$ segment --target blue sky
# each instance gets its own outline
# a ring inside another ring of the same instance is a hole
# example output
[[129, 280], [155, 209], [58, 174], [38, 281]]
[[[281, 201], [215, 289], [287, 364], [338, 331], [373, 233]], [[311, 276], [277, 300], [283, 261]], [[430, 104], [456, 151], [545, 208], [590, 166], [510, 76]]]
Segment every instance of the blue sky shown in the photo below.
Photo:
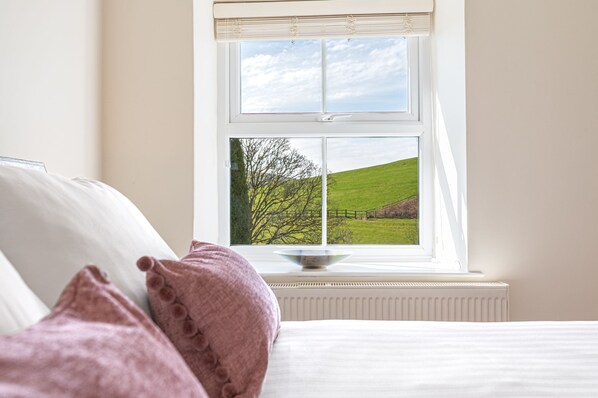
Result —
[[[407, 47], [405, 38], [392, 38], [338, 39], [325, 41], [326, 67], [325, 71], [326, 99], [322, 102], [322, 46], [319, 40], [308, 40], [243, 43], [241, 51], [241, 74], [242, 112], [248, 113], [404, 111], [408, 111], [408, 64], [406, 55]], [[328, 141], [328, 169], [334, 172], [370, 166], [418, 156], [417, 138], [335, 138]], [[317, 139], [293, 139], [290, 143], [302, 153], [321, 165], [321, 141]]]
[[[327, 168], [329, 172], [338, 172], [377, 165], [418, 156], [418, 138], [410, 137], [369, 137], [367, 138], [328, 138], [327, 147], [328, 151], [327, 162]], [[315, 163], [322, 167], [322, 144], [320, 138], [294, 138], [289, 140], [292, 146]]]
[[307, 40], [263, 42], [259, 41], [243, 43], [241, 51], [241, 73], [242, 113], [265, 112], [323, 112], [408, 111], [408, 69], [406, 53], [407, 46], [404, 38], [368, 38], [326, 40], [326, 102], [322, 103], [322, 54], [320, 40]]

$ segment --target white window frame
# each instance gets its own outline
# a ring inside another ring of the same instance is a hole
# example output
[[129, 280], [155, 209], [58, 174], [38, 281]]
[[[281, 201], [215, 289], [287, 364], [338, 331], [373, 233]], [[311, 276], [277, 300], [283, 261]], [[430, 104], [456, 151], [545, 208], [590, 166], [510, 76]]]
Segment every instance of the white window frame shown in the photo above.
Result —
[[[410, 81], [411, 93], [410, 112], [355, 114], [350, 118], [331, 122], [321, 122], [322, 113], [276, 114], [240, 114], [240, 97], [231, 95], [231, 88], [236, 86], [239, 93], [239, 52], [237, 44], [218, 44], [218, 91], [219, 95], [218, 120], [218, 195], [219, 199], [218, 214], [219, 223], [218, 243], [230, 247], [230, 154], [229, 145], [230, 138], [300, 138], [315, 137], [319, 138], [354, 137], [419, 137], [419, 198], [420, 202], [419, 231], [419, 245], [331, 245], [331, 247], [350, 250], [354, 254], [344, 262], [351, 263], [367, 263], [399, 266], [408, 263], [417, 263], [432, 270], [436, 270], [434, 243], [434, 211], [433, 172], [434, 168], [432, 122], [430, 62], [430, 46], [428, 37], [408, 38], [408, 52], [410, 59]], [[275, 250], [295, 248], [314, 248], [314, 245], [235, 245], [231, 247], [254, 263], [280, 261], [280, 257], [274, 254]], [[325, 178], [322, 186], [325, 191]]]
[[[287, 124], [293, 122], [315, 122], [320, 123], [322, 116], [335, 114], [328, 112], [324, 109], [320, 112], [298, 113], [241, 113], [241, 107], [240, 96], [229, 96], [229, 119], [231, 124], [252, 123], [265, 123], [269, 125], [278, 122]], [[420, 121], [418, 90], [410, 89], [419, 86], [419, 68], [410, 68], [408, 81], [410, 90], [409, 110], [405, 112], [359, 112], [351, 113], [351, 122], [409, 121]], [[407, 54], [409, 60], [419, 60], [419, 42], [417, 38], [407, 38]], [[231, 43], [229, 47], [228, 65], [240, 66], [240, 46], [236, 43]], [[236, 88], [237, 93], [241, 92], [241, 84], [239, 71], [229, 70], [229, 95], [231, 88]], [[321, 50], [323, 63], [322, 68], [326, 68], [325, 61], [326, 47], [323, 40]], [[322, 81], [322, 93], [326, 92], [325, 79]], [[325, 106], [323, 97], [321, 106]], [[254, 127], [249, 124], [249, 129]]]

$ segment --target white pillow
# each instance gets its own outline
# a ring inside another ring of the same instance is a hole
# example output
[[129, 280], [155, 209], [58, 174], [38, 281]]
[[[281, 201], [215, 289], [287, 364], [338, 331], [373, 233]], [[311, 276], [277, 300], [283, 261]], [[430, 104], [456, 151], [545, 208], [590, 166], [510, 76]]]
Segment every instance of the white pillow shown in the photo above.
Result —
[[53, 306], [64, 287], [73, 275], [86, 264], [95, 264], [108, 274], [108, 278], [128, 296], [149, 313], [144, 274], [136, 268], [136, 259], [147, 254], [159, 258], [176, 259], [177, 257], [137, 208], [126, 198], [116, 190], [101, 182], [78, 178], [71, 180], [61, 176], [12, 167], [0, 167], [0, 247], [29, 286], [47, 306]]
[[48, 308], [29, 288], [1, 251], [0, 252], [0, 334], [6, 334], [18, 332], [36, 323], [50, 312]]

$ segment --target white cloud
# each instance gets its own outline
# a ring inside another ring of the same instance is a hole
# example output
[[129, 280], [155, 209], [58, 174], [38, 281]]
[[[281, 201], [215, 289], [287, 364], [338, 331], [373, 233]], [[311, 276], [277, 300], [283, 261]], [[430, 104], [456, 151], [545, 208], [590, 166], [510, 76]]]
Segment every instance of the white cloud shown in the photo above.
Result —
[[[247, 113], [262, 112], [319, 112], [321, 108], [321, 81], [320, 46], [318, 42], [314, 41], [295, 45], [289, 42], [280, 42], [276, 45], [265, 45], [261, 43], [246, 44], [243, 46], [254, 46], [249, 50], [252, 55], [242, 58], [242, 110]], [[264, 54], [265, 50], [270, 53]]]
[[327, 68], [328, 78], [327, 83], [328, 91], [329, 109], [336, 112], [359, 111], [398, 111], [407, 109], [408, 66], [406, 60], [406, 43], [404, 39], [380, 39], [375, 41], [364, 39], [357, 39], [350, 41], [343, 40], [344, 45], [338, 45], [337, 41], [329, 43]]

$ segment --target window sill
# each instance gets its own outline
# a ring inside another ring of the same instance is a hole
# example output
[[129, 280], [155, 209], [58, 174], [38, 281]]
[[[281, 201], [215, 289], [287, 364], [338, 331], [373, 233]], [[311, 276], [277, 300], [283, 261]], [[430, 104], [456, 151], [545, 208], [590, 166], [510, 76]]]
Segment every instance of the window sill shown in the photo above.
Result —
[[451, 281], [455, 282], [470, 281], [477, 281], [484, 277], [483, 273], [476, 271], [464, 272], [446, 267], [442, 267], [435, 263], [376, 264], [372, 263], [342, 263], [334, 264], [325, 269], [319, 270], [304, 270], [294, 264], [287, 262], [251, 262], [254, 267], [266, 282], [317, 281], [423, 281]]

